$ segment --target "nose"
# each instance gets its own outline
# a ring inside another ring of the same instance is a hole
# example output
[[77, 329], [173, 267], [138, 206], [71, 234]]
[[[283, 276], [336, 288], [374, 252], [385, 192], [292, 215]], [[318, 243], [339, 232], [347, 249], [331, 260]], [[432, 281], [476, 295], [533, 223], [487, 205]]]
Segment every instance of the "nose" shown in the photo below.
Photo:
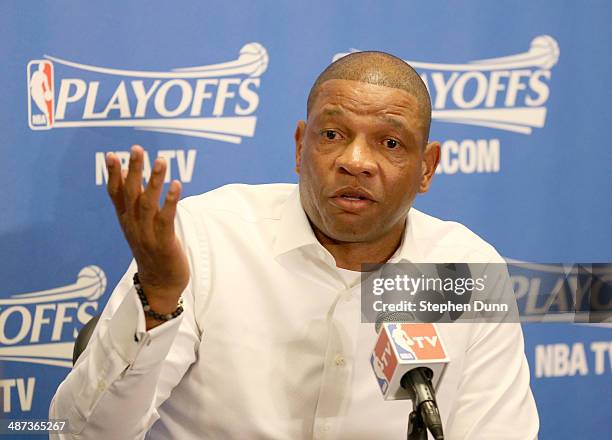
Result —
[[336, 165], [341, 172], [356, 176], [364, 175], [368, 177], [372, 176], [375, 174], [377, 167], [374, 158], [374, 153], [368, 145], [365, 139], [357, 137], [351, 141], [337, 158], [336, 161]]

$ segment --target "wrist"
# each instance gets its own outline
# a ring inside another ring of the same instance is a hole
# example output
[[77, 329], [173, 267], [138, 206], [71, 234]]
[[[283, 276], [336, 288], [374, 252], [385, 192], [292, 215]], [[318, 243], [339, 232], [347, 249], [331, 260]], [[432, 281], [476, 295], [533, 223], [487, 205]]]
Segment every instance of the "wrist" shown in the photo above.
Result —
[[174, 294], [171, 292], [163, 292], [163, 294], [157, 294], [149, 295], [149, 291], [141, 283], [137, 272], [133, 278], [135, 288], [140, 300], [144, 312], [147, 319], [147, 328], [151, 320], [157, 321], [161, 323], [172, 319], [180, 315], [183, 311], [182, 297], [180, 293]]
[[181, 292], [175, 291], [152, 289], [145, 285], [141, 284], [141, 288], [144, 293], [147, 302], [151, 309], [162, 314], [172, 313], [176, 310], [178, 304], [181, 299]]

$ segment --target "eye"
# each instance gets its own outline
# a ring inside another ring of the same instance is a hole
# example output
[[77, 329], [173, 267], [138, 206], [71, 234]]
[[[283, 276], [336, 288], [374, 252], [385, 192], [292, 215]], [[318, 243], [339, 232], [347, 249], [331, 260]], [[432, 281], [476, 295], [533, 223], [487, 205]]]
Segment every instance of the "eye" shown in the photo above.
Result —
[[327, 140], [335, 140], [339, 138], [339, 134], [338, 132], [334, 130], [329, 129], [323, 131], [323, 134]]
[[394, 139], [389, 138], [384, 140], [384, 144], [387, 148], [394, 149], [398, 147], [400, 145], [398, 141]]

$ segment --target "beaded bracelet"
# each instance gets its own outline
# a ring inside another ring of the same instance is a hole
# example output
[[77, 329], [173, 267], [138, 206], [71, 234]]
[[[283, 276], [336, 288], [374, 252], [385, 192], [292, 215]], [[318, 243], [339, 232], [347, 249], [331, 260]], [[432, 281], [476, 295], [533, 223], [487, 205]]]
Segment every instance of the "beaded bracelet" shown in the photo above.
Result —
[[135, 273], [133, 279], [135, 288], [138, 295], [144, 311], [145, 315], [150, 317], [156, 320], [164, 322], [168, 321], [180, 315], [183, 311], [183, 301], [182, 297], [179, 299], [176, 310], [169, 314], [161, 314], [156, 312], [152, 310], [149, 304], [139, 280], [138, 273]]

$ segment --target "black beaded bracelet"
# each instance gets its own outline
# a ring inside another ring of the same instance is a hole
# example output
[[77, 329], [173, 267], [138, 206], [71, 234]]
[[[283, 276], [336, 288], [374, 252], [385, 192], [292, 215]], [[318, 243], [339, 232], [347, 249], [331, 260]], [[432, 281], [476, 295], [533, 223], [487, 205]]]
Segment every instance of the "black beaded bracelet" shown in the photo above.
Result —
[[138, 273], [135, 273], [133, 278], [134, 286], [138, 295], [144, 311], [145, 315], [159, 321], [165, 322], [177, 317], [183, 312], [183, 301], [182, 297], [179, 299], [176, 310], [169, 314], [161, 314], [154, 311], [151, 308], [146, 297], [139, 280]]

